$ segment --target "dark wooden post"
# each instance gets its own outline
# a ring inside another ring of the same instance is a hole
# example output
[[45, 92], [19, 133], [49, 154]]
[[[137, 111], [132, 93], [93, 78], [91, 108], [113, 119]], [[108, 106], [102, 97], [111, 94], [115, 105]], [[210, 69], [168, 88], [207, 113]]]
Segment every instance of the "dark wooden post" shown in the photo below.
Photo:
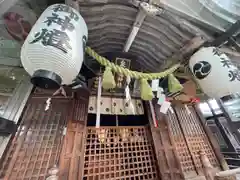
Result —
[[196, 111], [197, 116], [198, 116], [203, 127], [206, 134], [207, 134], [209, 141], [211, 144], [216, 156], [218, 159], [219, 163], [221, 166], [223, 170], [228, 170], [229, 168], [225, 160], [223, 155], [221, 153], [219, 143], [218, 145], [217, 141], [213, 135], [213, 134], [209, 128], [209, 127], [204, 124], [204, 120], [205, 121], [203, 116], [199, 109], [200, 108], [196, 105], [193, 106], [195, 111]]
[[[217, 102], [227, 121], [231, 131], [234, 132], [239, 128], [239, 125], [240, 123], [233, 123], [234, 118], [237, 118], [232, 116], [231, 116], [225, 107], [222, 100], [220, 99], [216, 99]], [[239, 141], [240, 141], [240, 133], [235, 133], [235, 134]]]
[[208, 105], [212, 113], [214, 121], [215, 121], [215, 123], [219, 129], [222, 135], [228, 146], [231, 150], [233, 152], [235, 152], [235, 149], [230, 139], [226, 133], [226, 132], [223, 126], [217, 117], [215, 112], [211, 105], [207, 100], [206, 102]]
[[184, 179], [184, 175], [183, 172], [178, 155], [176, 151], [176, 147], [174, 143], [174, 141], [170, 133], [169, 128], [169, 124], [168, 124], [166, 116], [164, 114], [160, 113], [160, 106], [156, 105], [154, 105], [155, 112], [154, 117], [155, 115], [158, 123], [158, 127], [154, 127], [153, 121], [151, 115], [150, 107], [147, 105], [147, 112], [151, 131], [152, 135], [154, 148], [156, 155], [160, 175], [162, 180], [168, 179], [173, 180], [178, 179]]
[[59, 179], [62, 180], [78, 180], [83, 179], [84, 153], [84, 145], [86, 138], [85, 139], [88, 110], [89, 93], [84, 93], [80, 92], [81, 96], [77, 97], [76, 96], [74, 100], [73, 105], [71, 108], [72, 111], [70, 119], [68, 119], [67, 130], [65, 137], [63, 146], [60, 159], [60, 166]]

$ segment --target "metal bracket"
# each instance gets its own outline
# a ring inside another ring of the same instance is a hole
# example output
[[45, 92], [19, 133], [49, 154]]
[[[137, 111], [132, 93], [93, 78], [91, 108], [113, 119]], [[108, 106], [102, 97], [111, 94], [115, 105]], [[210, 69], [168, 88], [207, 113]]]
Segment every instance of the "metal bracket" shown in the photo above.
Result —
[[144, 2], [140, 3], [140, 9], [142, 9], [147, 15], [154, 16], [162, 14], [164, 11], [163, 9], [156, 6], [148, 3], [147, 2]]

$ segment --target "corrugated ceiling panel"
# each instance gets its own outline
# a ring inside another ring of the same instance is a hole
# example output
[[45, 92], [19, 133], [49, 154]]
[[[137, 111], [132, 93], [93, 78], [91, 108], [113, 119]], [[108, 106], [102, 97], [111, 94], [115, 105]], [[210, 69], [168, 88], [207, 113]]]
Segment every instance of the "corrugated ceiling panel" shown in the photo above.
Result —
[[[79, 2], [80, 6], [80, 12], [86, 21], [89, 29], [89, 34], [88, 45], [95, 49], [98, 53], [103, 54], [107, 52], [118, 51], [122, 51], [126, 42], [133, 25], [138, 12], [138, 8], [134, 6], [127, 1], [110, 0], [102, 2], [92, 1], [88, 3], [84, 2]], [[144, 21], [129, 51], [130, 52], [138, 56], [138, 63], [142, 66], [144, 71], [159, 71], [167, 58], [171, 57], [171, 55], [179, 50], [184, 44], [195, 36], [195, 32], [188, 28], [182, 27], [181, 24], [174, 15], [167, 11], [156, 17], [147, 16]]]

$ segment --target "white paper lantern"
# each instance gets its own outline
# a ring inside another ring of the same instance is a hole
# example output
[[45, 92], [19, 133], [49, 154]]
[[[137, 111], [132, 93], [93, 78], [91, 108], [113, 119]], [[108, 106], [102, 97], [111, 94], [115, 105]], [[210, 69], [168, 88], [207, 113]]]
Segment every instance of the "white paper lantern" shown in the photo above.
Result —
[[85, 47], [88, 35], [87, 25], [81, 15], [74, 9], [64, 4], [55, 4], [46, 9], [39, 18], [29, 34], [22, 47], [21, 52], [21, 61], [25, 69], [32, 77], [32, 81], [34, 81], [35, 85], [42, 86], [52, 86], [44, 88], [53, 88], [62, 84], [70, 85], [77, 75], [78, 75], [82, 65], [84, 57]]
[[209, 96], [213, 98], [220, 98], [228, 95], [233, 94], [240, 92], [240, 73], [237, 67], [232, 64], [230, 59], [223, 53], [222, 53], [216, 48], [212, 47], [202, 48], [191, 57], [189, 62], [189, 66], [197, 82], [203, 91], [205, 93]]

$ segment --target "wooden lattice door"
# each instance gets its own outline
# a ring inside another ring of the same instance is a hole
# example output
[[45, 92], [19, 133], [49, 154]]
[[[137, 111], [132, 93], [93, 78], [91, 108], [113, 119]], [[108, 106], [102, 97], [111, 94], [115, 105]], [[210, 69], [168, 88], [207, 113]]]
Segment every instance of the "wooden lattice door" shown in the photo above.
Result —
[[152, 134], [155, 151], [158, 164], [158, 168], [160, 176], [162, 180], [182, 180], [184, 179], [183, 170], [180, 164], [180, 163], [174, 142], [174, 138], [173, 140], [170, 130], [170, 127], [168, 121], [168, 120], [164, 115], [160, 113], [159, 108], [160, 107], [155, 106], [156, 117], [158, 125], [158, 127], [154, 127], [154, 126], [151, 120], [150, 122], [151, 130]]
[[157, 157], [160, 174], [162, 179], [169, 179], [173, 180], [180, 179], [186, 179], [205, 178], [204, 175], [203, 165], [200, 158], [200, 151], [204, 152], [208, 158], [212, 166], [217, 170], [226, 169], [226, 165], [220, 153], [216, 147], [216, 143], [214, 143], [210, 133], [203, 125], [195, 110], [193, 106], [174, 106], [166, 115], [159, 113], [159, 106], [156, 104], [155, 109], [158, 125], [158, 127], [154, 127], [151, 122], [151, 129], [155, 147], [156, 157]]
[[102, 127], [98, 128], [92, 127], [87, 127], [86, 139], [85, 143], [84, 164], [84, 180], [108, 180], [112, 179], [117, 180], [159, 180], [158, 171], [156, 165], [156, 161], [155, 156], [152, 145], [152, 139], [149, 130], [148, 126], [108, 126]]
[[81, 180], [83, 177], [84, 149], [84, 145], [86, 130], [86, 126], [88, 110], [88, 95], [86, 94], [82, 94], [81, 99], [77, 99], [73, 100], [72, 111], [70, 118], [68, 121], [66, 134], [64, 142], [60, 159], [60, 166], [59, 179], [62, 180]]
[[48, 176], [48, 170], [58, 163], [59, 155], [61, 151], [64, 128], [68, 114], [69, 101], [66, 99], [53, 99], [50, 107], [48, 111], [45, 111], [45, 105], [46, 98], [30, 98], [28, 102], [20, 124], [18, 130], [15, 135], [6, 153], [5, 152], [5, 157], [0, 170], [1, 177], [7, 180], [29, 179], [34, 180], [45, 180]]

